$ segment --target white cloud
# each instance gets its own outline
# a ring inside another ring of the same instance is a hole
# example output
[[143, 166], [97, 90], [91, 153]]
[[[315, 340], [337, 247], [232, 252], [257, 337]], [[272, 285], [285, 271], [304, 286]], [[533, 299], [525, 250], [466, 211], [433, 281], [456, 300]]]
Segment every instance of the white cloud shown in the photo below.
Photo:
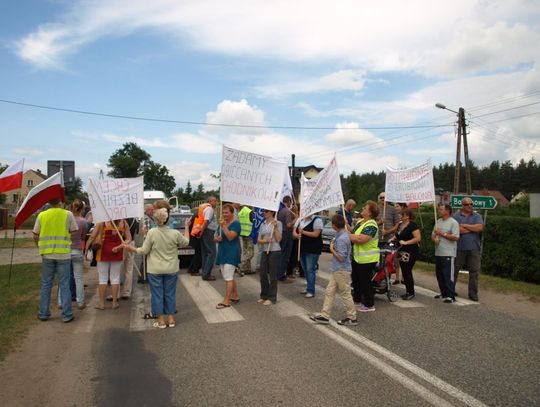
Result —
[[256, 88], [257, 96], [262, 97], [277, 98], [293, 94], [302, 94], [322, 92], [328, 92], [351, 91], [357, 92], [361, 91], [364, 87], [365, 80], [362, 73], [350, 69], [334, 72], [330, 74], [315, 78], [308, 78], [302, 77], [290, 82], [260, 86]]
[[[536, 19], [540, 13], [540, 4], [536, 2], [495, 0], [490, 2], [462, 0], [444, 3], [427, 0], [415, 0], [401, 2], [363, 2], [345, 0], [337, 3], [320, 0], [298, 0], [293, 3], [285, 0], [257, 1], [230, 0], [226, 3], [216, 0], [189, 2], [179, 2], [172, 0], [137, 1], [131, 0], [102, 0], [90, 2], [80, 0], [73, 2], [70, 10], [56, 22], [43, 25], [15, 43], [16, 49], [20, 57], [42, 68], [59, 67], [67, 55], [74, 54], [83, 46], [106, 36], [124, 36], [143, 29], [156, 31], [196, 49], [227, 55], [257, 57], [268, 60], [329, 62], [358, 67], [368, 71], [414, 71], [433, 76], [453, 76], [459, 73], [475, 73], [508, 68], [530, 63], [538, 58], [540, 34]], [[336, 78], [328, 78], [333, 84]]]
[[110, 142], [119, 143], [125, 143], [132, 142], [137, 144], [143, 147], [155, 147], [166, 148], [171, 147], [161, 140], [162, 139], [156, 138], [149, 139], [135, 136], [122, 136], [114, 134], [108, 133], [102, 135], [103, 139]]
[[383, 140], [377, 137], [368, 131], [360, 128], [358, 123], [340, 123], [336, 125], [336, 130], [325, 137], [325, 140], [332, 145], [345, 146], [353, 144], [360, 145], [378, 143], [383, 142]]

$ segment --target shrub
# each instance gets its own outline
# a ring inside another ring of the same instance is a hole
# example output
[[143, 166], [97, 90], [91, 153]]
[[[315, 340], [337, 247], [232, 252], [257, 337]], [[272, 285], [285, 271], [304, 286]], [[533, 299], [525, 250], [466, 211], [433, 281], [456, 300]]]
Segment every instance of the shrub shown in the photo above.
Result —
[[[487, 224], [484, 230], [484, 242], [482, 258], [482, 273], [531, 283], [540, 284], [540, 219], [534, 219], [521, 217], [501, 216], [492, 215], [488, 214]], [[434, 263], [434, 245], [430, 238], [434, 223], [433, 215], [429, 216], [422, 214], [422, 222], [418, 216], [417, 223], [422, 227], [422, 241], [420, 247], [420, 260]]]

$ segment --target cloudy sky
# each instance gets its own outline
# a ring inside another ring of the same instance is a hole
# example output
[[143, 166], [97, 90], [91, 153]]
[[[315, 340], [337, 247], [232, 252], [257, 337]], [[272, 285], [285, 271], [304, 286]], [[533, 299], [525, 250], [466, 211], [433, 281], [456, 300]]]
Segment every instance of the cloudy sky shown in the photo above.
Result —
[[[325, 165], [336, 152], [341, 173], [379, 171], [387, 165], [400, 167], [418, 164], [430, 158], [435, 164], [455, 160], [455, 113], [433, 107], [438, 101], [454, 111], [463, 106], [468, 114], [470, 158], [480, 165], [499, 160], [540, 159], [540, 2], [531, 0], [378, 1], [260, 0], [93, 0], [17, 0], [2, 4], [0, 19], [0, 163], [10, 163], [24, 156], [27, 168], [46, 169], [46, 160], [76, 160], [76, 172], [84, 181], [106, 167], [109, 156], [125, 142], [134, 141], [151, 154], [154, 160], [168, 167], [179, 185], [204, 183], [208, 188], [216, 184], [210, 174], [219, 172], [221, 144], [289, 160], [295, 153], [297, 165]], [[82, 114], [27, 106], [11, 102], [129, 117], [125, 118]]]

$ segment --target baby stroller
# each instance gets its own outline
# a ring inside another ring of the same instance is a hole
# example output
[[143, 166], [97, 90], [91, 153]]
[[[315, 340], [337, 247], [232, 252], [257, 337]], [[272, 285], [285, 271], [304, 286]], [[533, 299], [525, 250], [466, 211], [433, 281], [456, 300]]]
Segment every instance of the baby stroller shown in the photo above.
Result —
[[395, 272], [394, 265], [394, 256], [396, 255], [399, 248], [392, 243], [389, 243], [380, 249], [380, 259], [374, 271], [374, 274], [371, 281], [376, 294], [386, 294], [389, 301], [393, 302], [397, 300], [397, 293], [392, 289], [390, 277]]

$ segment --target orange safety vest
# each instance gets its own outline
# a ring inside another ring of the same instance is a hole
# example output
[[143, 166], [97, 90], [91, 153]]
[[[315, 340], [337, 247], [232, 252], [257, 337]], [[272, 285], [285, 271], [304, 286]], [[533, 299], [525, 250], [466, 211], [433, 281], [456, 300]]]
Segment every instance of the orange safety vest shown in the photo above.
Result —
[[191, 236], [195, 237], [198, 236], [202, 229], [205, 220], [204, 217], [204, 211], [207, 207], [212, 206], [208, 203], [204, 204], [199, 205], [198, 214], [196, 218], [195, 218], [191, 233]]

